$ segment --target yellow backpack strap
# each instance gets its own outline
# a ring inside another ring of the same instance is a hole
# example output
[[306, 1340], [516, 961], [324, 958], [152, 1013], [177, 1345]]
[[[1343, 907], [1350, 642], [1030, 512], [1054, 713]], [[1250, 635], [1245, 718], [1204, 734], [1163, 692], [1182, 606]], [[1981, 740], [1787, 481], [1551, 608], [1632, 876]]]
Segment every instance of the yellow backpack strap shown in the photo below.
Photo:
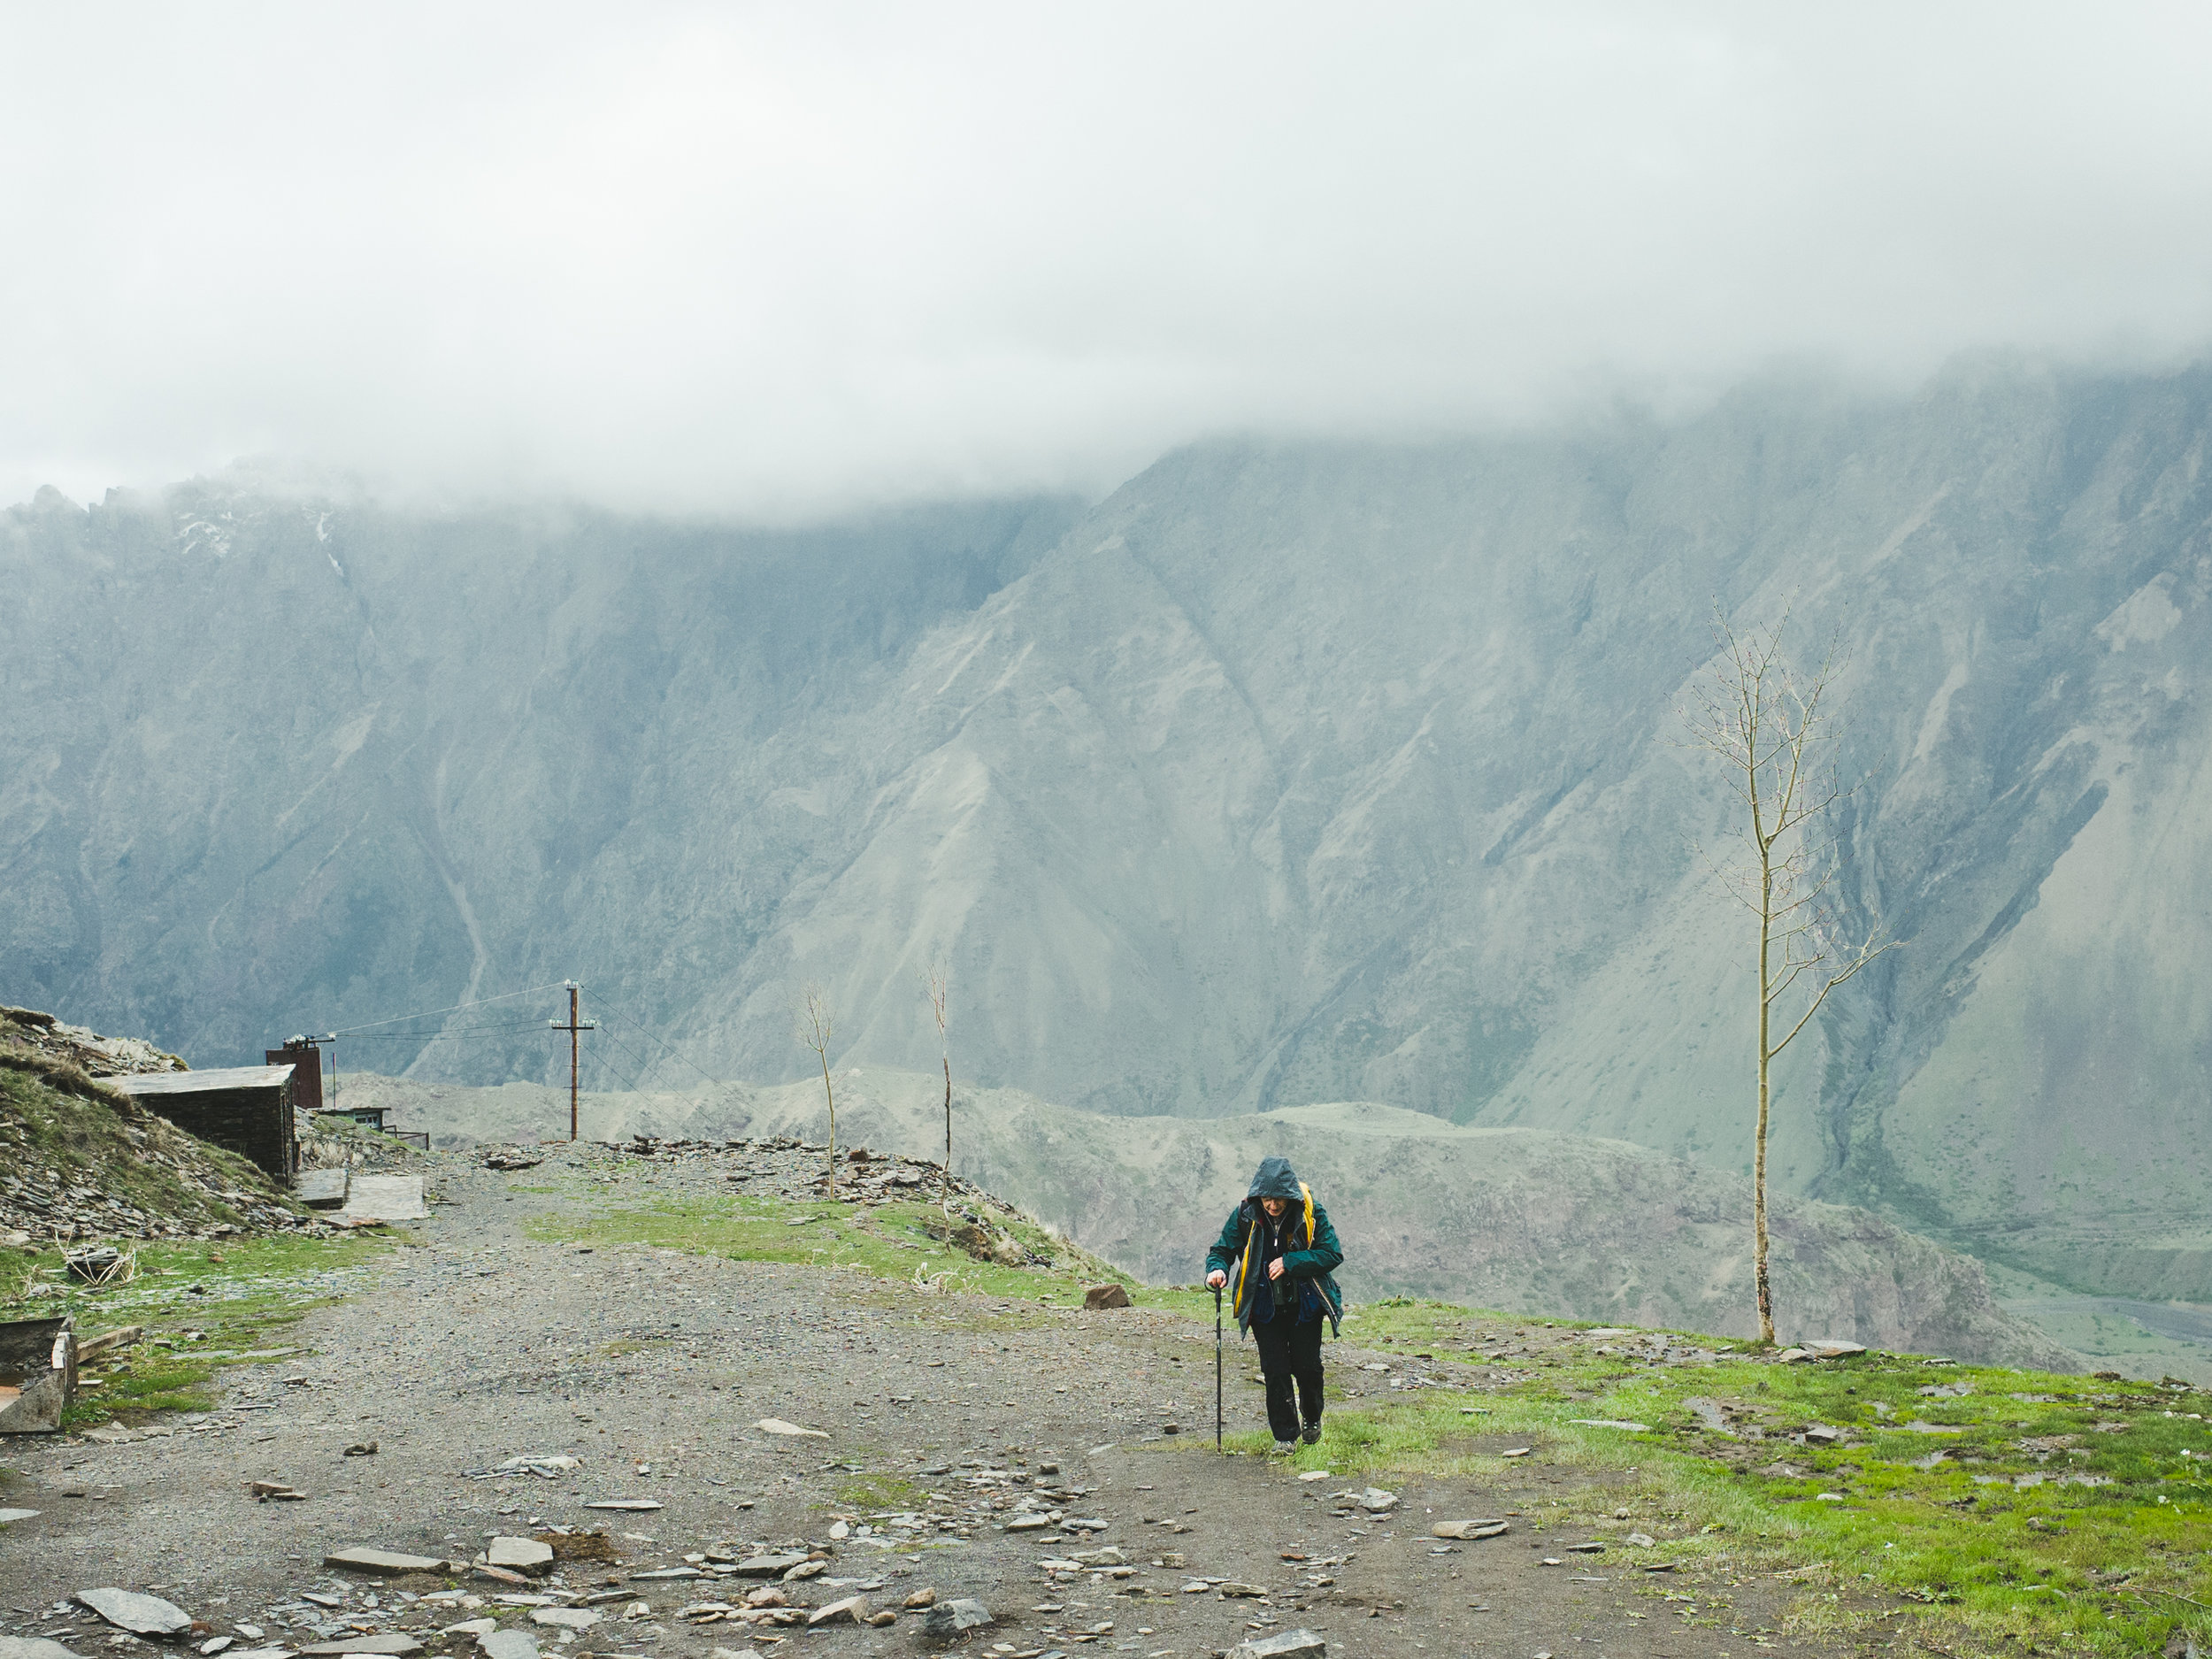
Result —
[[1309, 1185], [1302, 1181], [1300, 1185], [1303, 1199], [1303, 1217], [1307, 1248], [1311, 1248], [1315, 1242], [1314, 1222], [1315, 1207]]

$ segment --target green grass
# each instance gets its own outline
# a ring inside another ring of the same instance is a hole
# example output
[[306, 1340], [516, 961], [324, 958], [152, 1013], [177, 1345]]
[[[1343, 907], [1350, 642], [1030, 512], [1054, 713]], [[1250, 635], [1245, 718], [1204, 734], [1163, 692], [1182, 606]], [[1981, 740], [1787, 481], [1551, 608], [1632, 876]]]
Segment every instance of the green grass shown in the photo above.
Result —
[[[1560, 1535], [1610, 1537], [1624, 1558], [1748, 1567], [1823, 1587], [1801, 1611], [1808, 1629], [1869, 1632], [1904, 1628], [1957, 1653], [2137, 1654], [2157, 1650], [2171, 1628], [2211, 1629], [2212, 1562], [2210, 1397], [2148, 1384], [1946, 1364], [1880, 1353], [1821, 1363], [1781, 1365], [1724, 1356], [1711, 1365], [1661, 1368], [1596, 1354], [1567, 1326], [1428, 1302], [1397, 1302], [1356, 1310], [1344, 1334], [1364, 1346], [1482, 1364], [1468, 1341], [1473, 1332], [1524, 1333], [1549, 1344], [1542, 1360], [1495, 1365], [1535, 1376], [1474, 1391], [1421, 1390], [1404, 1400], [1331, 1411], [1325, 1443], [1299, 1451], [1294, 1464], [1365, 1477], [1455, 1474], [1523, 1488], [1524, 1525]], [[1739, 1408], [1766, 1432], [1758, 1442], [1714, 1437], [1684, 1402], [1700, 1396]], [[1833, 1448], [1793, 1443], [1786, 1435], [1815, 1423], [1847, 1430], [1850, 1442]], [[1578, 1425], [1574, 1417], [1647, 1423], [1647, 1433]], [[1652, 1549], [1626, 1548], [1618, 1540], [1635, 1527], [1661, 1539]], [[1263, 1452], [1266, 1435], [1237, 1436], [1239, 1450]], [[1958, 1432], [1939, 1436], [1906, 1429], [1914, 1420]], [[1498, 1453], [1525, 1444], [1532, 1459], [1506, 1461]], [[2058, 1485], [2060, 1476], [2088, 1477], [2105, 1485]], [[1918, 1467], [1938, 1448], [1951, 1454], [1930, 1468]], [[1801, 1479], [1766, 1471], [1778, 1463], [1803, 1471]], [[1964, 1395], [1921, 1393], [1964, 1385]]]
[[539, 1216], [527, 1224], [534, 1238], [605, 1246], [636, 1244], [725, 1257], [841, 1269], [872, 1277], [1029, 1305], [1079, 1302], [1085, 1287], [1111, 1279], [1126, 1286], [1135, 1301], [1168, 1305], [1173, 1294], [1148, 1290], [1126, 1274], [1020, 1220], [994, 1217], [1028, 1248], [1052, 1256], [1054, 1266], [1011, 1268], [980, 1261], [929, 1235], [931, 1225], [941, 1225], [941, 1212], [924, 1202], [901, 1202], [875, 1207], [747, 1195], [713, 1196], [625, 1203], [600, 1193], [580, 1195], [587, 1210]]
[[30, 1056], [0, 1051], [0, 1158], [24, 1169], [54, 1172], [60, 1188], [87, 1183], [153, 1216], [183, 1219], [201, 1226], [244, 1219], [230, 1203], [200, 1191], [147, 1152], [181, 1156], [207, 1167], [234, 1191], [252, 1193], [288, 1208], [298, 1208], [250, 1160], [193, 1138], [151, 1114], [139, 1114], [134, 1122], [104, 1087], [67, 1069], [39, 1065]]
[[[102, 1357], [81, 1370], [80, 1392], [63, 1417], [65, 1428], [88, 1426], [121, 1416], [130, 1420], [160, 1410], [203, 1410], [214, 1403], [206, 1386], [219, 1368], [288, 1344], [289, 1328], [308, 1310], [339, 1299], [344, 1272], [392, 1245], [361, 1234], [334, 1240], [284, 1238], [227, 1240], [219, 1243], [139, 1243], [137, 1279], [101, 1289], [67, 1279], [58, 1249], [8, 1256], [0, 1270], [0, 1320], [73, 1315], [81, 1339], [120, 1326], [141, 1325], [145, 1335], [138, 1344]], [[59, 1285], [60, 1294], [27, 1294], [33, 1287]]]

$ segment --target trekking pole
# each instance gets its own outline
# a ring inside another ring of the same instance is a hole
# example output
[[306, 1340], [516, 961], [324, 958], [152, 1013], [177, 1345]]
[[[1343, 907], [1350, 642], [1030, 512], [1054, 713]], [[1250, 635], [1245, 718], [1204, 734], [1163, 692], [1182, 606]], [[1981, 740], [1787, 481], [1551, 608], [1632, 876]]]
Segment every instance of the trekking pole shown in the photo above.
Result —
[[1222, 1291], [1217, 1286], [1214, 1290], [1217, 1313], [1216, 1326], [1216, 1394], [1217, 1451], [1221, 1452], [1223, 1438], [1223, 1340]]

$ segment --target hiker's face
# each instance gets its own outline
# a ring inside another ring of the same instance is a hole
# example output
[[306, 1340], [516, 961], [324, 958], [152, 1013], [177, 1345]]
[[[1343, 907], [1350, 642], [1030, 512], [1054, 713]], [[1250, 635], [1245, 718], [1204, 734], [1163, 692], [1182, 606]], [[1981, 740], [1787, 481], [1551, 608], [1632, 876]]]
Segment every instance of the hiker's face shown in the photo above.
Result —
[[1261, 1199], [1263, 1209], [1271, 1218], [1279, 1218], [1285, 1212], [1287, 1207], [1287, 1200], [1282, 1198], [1270, 1197]]

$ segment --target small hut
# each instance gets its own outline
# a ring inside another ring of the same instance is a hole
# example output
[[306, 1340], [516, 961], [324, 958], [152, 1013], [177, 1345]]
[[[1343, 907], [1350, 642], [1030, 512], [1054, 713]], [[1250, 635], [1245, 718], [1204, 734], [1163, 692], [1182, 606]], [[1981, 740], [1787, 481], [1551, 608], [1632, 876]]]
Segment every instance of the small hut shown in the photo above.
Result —
[[278, 1179], [288, 1179], [298, 1168], [292, 1095], [295, 1066], [287, 1064], [118, 1075], [104, 1080], [197, 1138], [243, 1156]]

